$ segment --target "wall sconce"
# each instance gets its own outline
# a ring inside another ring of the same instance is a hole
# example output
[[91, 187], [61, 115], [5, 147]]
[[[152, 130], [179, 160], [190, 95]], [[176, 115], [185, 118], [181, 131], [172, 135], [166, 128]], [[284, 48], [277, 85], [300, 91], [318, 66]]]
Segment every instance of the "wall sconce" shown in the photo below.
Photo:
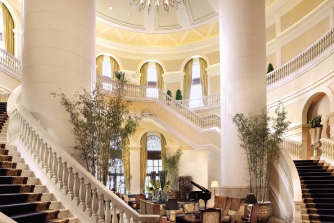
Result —
[[212, 181], [211, 186], [213, 189], [214, 187], [214, 197], [216, 193], [215, 188], [219, 188], [219, 184], [218, 181]]

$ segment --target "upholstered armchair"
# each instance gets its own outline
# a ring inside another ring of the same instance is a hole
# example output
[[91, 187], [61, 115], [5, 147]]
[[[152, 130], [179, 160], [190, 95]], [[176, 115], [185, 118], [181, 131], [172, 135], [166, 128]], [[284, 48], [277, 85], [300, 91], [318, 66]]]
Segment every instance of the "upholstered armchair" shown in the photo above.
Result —
[[201, 212], [201, 223], [221, 223], [221, 211], [220, 209], [210, 208], [209, 209], [203, 210]]

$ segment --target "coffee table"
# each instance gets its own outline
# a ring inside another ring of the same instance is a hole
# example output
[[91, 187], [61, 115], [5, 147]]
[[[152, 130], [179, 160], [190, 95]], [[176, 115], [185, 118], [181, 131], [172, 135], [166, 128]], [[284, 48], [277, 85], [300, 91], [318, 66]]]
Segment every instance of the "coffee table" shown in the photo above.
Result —
[[198, 222], [200, 223], [201, 221], [200, 217], [198, 220], [197, 218], [196, 220], [195, 215], [191, 214], [187, 215], [176, 216], [176, 221], [177, 223], [181, 223], [186, 222], [184, 223]]

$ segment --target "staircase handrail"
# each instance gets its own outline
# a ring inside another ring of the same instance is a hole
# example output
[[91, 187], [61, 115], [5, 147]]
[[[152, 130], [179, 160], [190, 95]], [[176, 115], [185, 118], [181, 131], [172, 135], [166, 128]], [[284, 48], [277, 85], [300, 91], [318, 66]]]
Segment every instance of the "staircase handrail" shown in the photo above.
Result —
[[[62, 192], [76, 204], [78, 209], [93, 222], [117, 223], [117, 212], [120, 213], [120, 222], [127, 220], [128, 223], [132, 222], [136, 223], [141, 222], [157, 222], [160, 215], [142, 215], [137, 212], [95, 178], [63, 148], [55, 142], [47, 132], [33, 116], [21, 105], [15, 104], [9, 111], [9, 120], [8, 133], [10, 142], [18, 139], [40, 168], [50, 179], [54, 183], [56, 188]], [[125, 212], [126, 218], [122, 219]], [[111, 222], [110, 218], [111, 214], [113, 217]]]
[[[171, 108], [179, 114], [191, 121], [198, 126], [202, 128], [209, 128], [216, 127], [221, 128], [221, 118], [216, 114], [211, 114], [202, 116], [191, 110], [178, 101], [174, 99], [156, 87], [143, 86], [139, 85], [131, 84], [125, 84], [125, 91], [127, 96], [130, 97], [138, 98], [138, 97], [157, 101]], [[119, 83], [107, 77], [98, 76], [97, 81], [102, 83], [102, 85], [107, 94], [112, 91], [114, 87]]]
[[[302, 203], [302, 193], [299, 175], [295, 165], [293, 161], [288, 153], [282, 146], [283, 145], [279, 145], [280, 153], [280, 157], [278, 163], [279, 167], [283, 169], [285, 179], [288, 183], [288, 186], [287, 191], [290, 199], [289, 200], [291, 203], [291, 207], [293, 207], [293, 214], [292, 218], [294, 223], [298, 223], [301, 222], [301, 212], [300, 207]], [[282, 174], [281, 177], [283, 177]]]
[[290, 139], [284, 138], [282, 143], [281, 144], [284, 149], [291, 155], [299, 159], [301, 159], [302, 146], [302, 142], [296, 141]]
[[210, 95], [199, 98], [191, 99], [178, 100], [178, 102], [185, 106], [189, 108], [197, 108], [206, 106], [210, 106], [219, 105], [220, 107], [220, 94], [212, 94], [214, 95]]
[[7, 102], [9, 97], [11, 93], [12, 92], [1, 92], [0, 95], [0, 102]]
[[17, 72], [20, 76], [22, 72], [21, 61], [17, 58], [9, 53], [5, 50], [0, 48], [0, 63], [1, 63], [8, 68], [16, 72]]
[[289, 76], [290, 74], [299, 69], [311, 61], [316, 57], [322, 53], [331, 46], [333, 45], [334, 41], [334, 27], [325, 34], [317, 41], [301, 53], [289, 61], [284, 64], [273, 71], [267, 74], [267, 86], [269, 86], [280, 81], [285, 78]]
[[328, 138], [321, 138], [320, 140], [322, 144], [321, 147], [322, 152], [321, 156], [327, 157], [328, 158], [332, 160], [334, 160], [334, 141]]

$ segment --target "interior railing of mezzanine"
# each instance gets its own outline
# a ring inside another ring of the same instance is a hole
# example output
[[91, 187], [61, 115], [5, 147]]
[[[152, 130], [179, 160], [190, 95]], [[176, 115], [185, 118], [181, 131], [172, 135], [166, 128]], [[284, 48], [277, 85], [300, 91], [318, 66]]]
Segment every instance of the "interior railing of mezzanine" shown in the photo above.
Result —
[[319, 55], [331, 46], [333, 45], [334, 41], [334, 28], [333, 28], [329, 31], [321, 38], [311, 46], [303, 52], [297, 56], [280, 67], [271, 72], [267, 74], [267, 86], [269, 86], [289, 76], [290, 74], [304, 66], [310, 62], [316, 57]]
[[[201, 116], [188, 108], [178, 101], [174, 99], [156, 87], [143, 86], [139, 85], [129, 84], [125, 84], [125, 90], [127, 97], [136, 97], [156, 100], [161, 103], [167, 106], [183, 116], [201, 128], [221, 127], [221, 117], [215, 114], [205, 115], [207, 116]], [[111, 91], [117, 86], [117, 82], [108, 78], [99, 76], [97, 79], [98, 82], [102, 83], [103, 89], [107, 91]]]
[[0, 63], [1, 63], [8, 68], [16, 72], [16, 73], [21, 75], [22, 70], [21, 67], [21, 61], [9, 53], [5, 50], [0, 48]]
[[188, 99], [182, 100], [178, 100], [178, 102], [186, 107], [191, 108], [196, 108], [218, 106], [220, 107], [220, 94], [213, 94], [215, 95], [210, 95], [202, 97], [203, 98]]
[[278, 167], [282, 170], [284, 174], [280, 174], [280, 178], [282, 178], [283, 182], [287, 182], [286, 188], [288, 193], [289, 199], [284, 201], [290, 203], [289, 205], [292, 209], [290, 214], [292, 215], [288, 217], [289, 222], [293, 222], [297, 223], [301, 222], [301, 217], [300, 206], [302, 203], [302, 194], [300, 181], [299, 177], [298, 172], [294, 163], [287, 151], [283, 148], [282, 143], [280, 146], [279, 144], [280, 153], [280, 157], [278, 163]]
[[[95, 178], [70, 155], [65, 149], [60, 147], [49, 135], [39, 123], [25, 108], [20, 105], [16, 104], [9, 111], [9, 124], [8, 129], [9, 143], [18, 140], [27, 152], [39, 167], [40, 171], [44, 172], [48, 178], [54, 185], [54, 191], [57, 190], [72, 201], [79, 212], [93, 223], [99, 222], [102, 223], [119, 223], [158, 222], [159, 215], [141, 215], [129, 206]], [[58, 200], [62, 201], [61, 198], [57, 197]], [[119, 221], [116, 217], [119, 216]]]

